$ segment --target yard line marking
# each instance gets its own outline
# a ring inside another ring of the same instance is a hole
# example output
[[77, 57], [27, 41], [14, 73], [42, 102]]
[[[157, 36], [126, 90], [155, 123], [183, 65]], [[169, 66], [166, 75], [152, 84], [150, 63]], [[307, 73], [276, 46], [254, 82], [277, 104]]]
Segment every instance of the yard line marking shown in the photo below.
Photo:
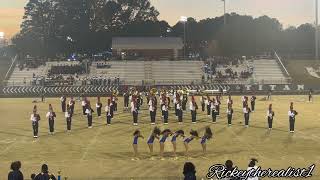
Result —
[[232, 133], [236, 138], [237, 139], [242, 142], [242, 144], [246, 145], [248, 149], [252, 151], [256, 154], [261, 158], [265, 158], [266, 157], [256, 151], [255, 149], [251, 147], [249, 143], [248, 143], [244, 140], [241, 139], [243, 138], [238, 137], [236, 133], [230, 128], [227, 129], [230, 130]]
[[100, 127], [96, 133], [94, 137], [87, 146], [85, 151], [80, 160], [81, 161], [83, 161], [86, 157], [88, 153], [89, 149], [90, 151], [90, 147], [91, 147], [97, 142], [97, 138], [101, 133], [101, 131], [102, 127]]

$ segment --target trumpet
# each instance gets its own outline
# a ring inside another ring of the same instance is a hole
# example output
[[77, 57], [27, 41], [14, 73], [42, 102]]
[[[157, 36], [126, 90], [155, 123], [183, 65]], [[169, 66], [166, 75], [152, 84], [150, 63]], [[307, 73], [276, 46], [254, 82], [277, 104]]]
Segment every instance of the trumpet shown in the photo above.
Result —
[[188, 94], [188, 89], [187, 88], [183, 88], [182, 90], [182, 94]]
[[118, 96], [119, 92], [120, 91], [114, 90], [112, 94], [114, 96]]

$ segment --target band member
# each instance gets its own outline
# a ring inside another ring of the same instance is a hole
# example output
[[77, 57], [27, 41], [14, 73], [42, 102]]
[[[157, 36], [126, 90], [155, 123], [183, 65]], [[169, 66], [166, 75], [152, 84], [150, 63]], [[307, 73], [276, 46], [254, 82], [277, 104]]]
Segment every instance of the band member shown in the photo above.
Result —
[[175, 158], [173, 159], [177, 159], [176, 152], [177, 147], [176, 144], [177, 139], [179, 136], [184, 137], [184, 132], [183, 130], [179, 130], [174, 133], [170, 135], [172, 135], [171, 142], [173, 146], [173, 150], [174, 156]]
[[182, 107], [183, 111], [186, 111], [186, 106], [188, 99], [188, 94], [184, 93], [182, 97]]
[[183, 120], [183, 113], [181, 101], [179, 98], [177, 101], [176, 109], [177, 109], [178, 120], [179, 124], [182, 124]]
[[216, 123], [217, 115], [217, 111], [216, 107], [217, 109], [217, 104], [214, 102], [216, 102], [214, 98], [211, 100], [210, 101], [210, 106], [212, 119], [212, 123]]
[[138, 125], [138, 115], [137, 104], [136, 97], [132, 97], [131, 107], [131, 111], [133, 116], [133, 125], [136, 126]]
[[211, 109], [211, 101], [209, 96], [207, 96], [206, 100], [205, 98], [205, 102], [207, 109], [207, 113], [208, 117], [210, 117]]
[[83, 113], [83, 115], [86, 115], [85, 110], [86, 112], [87, 101], [86, 97], [83, 97], [81, 104]]
[[161, 132], [162, 137], [161, 138], [159, 142], [160, 142], [160, 154], [161, 160], [165, 160], [163, 158], [164, 148], [164, 144], [169, 135], [172, 134], [171, 130], [169, 129], [165, 129], [165, 130]]
[[196, 121], [196, 116], [197, 112], [196, 112], [198, 108], [197, 103], [196, 104], [194, 96], [192, 96], [192, 100], [191, 100], [189, 108], [191, 112], [192, 119], [192, 123], [194, 123], [195, 125]]
[[251, 109], [253, 113], [255, 109], [255, 107], [256, 95], [255, 97], [254, 95], [250, 97], [252, 98], [250, 99], [251, 103]]
[[216, 98], [214, 102], [215, 102], [216, 110], [216, 115], [219, 116], [220, 116], [220, 107], [221, 101], [220, 100], [220, 96], [216, 96]]
[[67, 107], [67, 111], [65, 112], [65, 116], [67, 124], [67, 132], [70, 132], [71, 130], [72, 117], [71, 113], [71, 109], [68, 103]]
[[298, 115], [298, 112], [294, 110], [293, 105], [293, 103], [291, 103], [289, 112], [288, 113], [289, 119], [289, 123], [290, 133], [294, 133], [295, 119], [296, 115]]
[[92, 128], [92, 114], [94, 111], [91, 107], [90, 102], [88, 102], [86, 111], [85, 111], [87, 116], [88, 124], [88, 128]]
[[268, 126], [269, 130], [272, 130], [273, 118], [275, 114], [273, 110], [272, 109], [272, 104], [270, 104], [268, 109], [267, 112], [267, 116]]
[[165, 103], [162, 107], [163, 115], [164, 124], [167, 125], [168, 123], [168, 115], [169, 117], [168, 108], [168, 101], [165, 101]]
[[308, 95], [309, 102], [312, 102], [313, 100], [313, 95], [312, 97], [313, 91], [311, 88], [309, 91], [309, 97]]
[[164, 94], [162, 94], [160, 99], [160, 103], [161, 113], [162, 119], [164, 117], [164, 113], [163, 106], [164, 106], [166, 102], [166, 98], [165, 98]]
[[206, 98], [202, 95], [200, 98], [201, 108], [202, 112], [206, 111], [205, 110], [205, 100]]
[[66, 110], [66, 98], [67, 97], [63, 96], [60, 98], [62, 111], [63, 112], [67, 111]]
[[207, 140], [211, 139], [213, 135], [212, 131], [210, 127], [206, 127], [204, 135], [201, 137], [201, 142], [200, 142], [202, 146], [204, 156], [205, 154], [206, 156], [206, 144]]
[[74, 112], [75, 102], [73, 97], [71, 97], [68, 104], [69, 104], [69, 105], [71, 112], [71, 116], [73, 116]]
[[49, 111], [46, 115], [47, 119], [48, 117], [49, 129], [49, 134], [53, 135], [54, 133], [54, 121], [56, 117], [56, 114], [53, 110], [53, 108], [51, 104], [49, 104]]
[[31, 117], [30, 119], [32, 122], [33, 132], [34, 138], [38, 138], [38, 130], [40, 118], [40, 116], [41, 115], [37, 114], [37, 110], [36, 106], [34, 106], [33, 113], [32, 115], [31, 113]]
[[243, 106], [241, 107], [246, 108], [244, 107], [248, 106], [248, 97], [247, 96], [243, 96], [242, 99]]
[[191, 130], [190, 133], [191, 136], [185, 139], [184, 141], [185, 151], [186, 149], [185, 154], [188, 158], [189, 155], [188, 153], [189, 151], [189, 143], [195, 138], [199, 138], [198, 132], [193, 130]]
[[105, 107], [106, 117], [107, 121], [107, 125], [111, 125], [111, 118], [112, 120], [111, 115], [111, 101], [109, 98], [107, 104]]
[[139, 106], [141, 107], [143, 104], [143, 92], [140, 92], [139, 95]]
[[[117, 110], [117, 103], [118, 97], [117, 99], [116, 94], [113, 94], [111, 97], [112, 102], [113, 106], [113, 111], [116, 112]], [[113, 117], [113, 116], [112, 115], [112, 117]]]
[[272, 92], [272, 91], [273, 90], [269, 89], [267, 97], [267, 100], [271, 100]]
[[97, 113], [97, 114], [100, 119], [101, 115], [102, 103], [101, 104], [100, 97], [99, 98], [98, 96], [96, 105]]
[[228, 106], [231, 105], [232, 106], [233, 105], [233, 101], [231, 97], [231, 95], [229, 95], [227, 100], [227, 104]]
[[136, 97], [137, 103], [137, 109], [139, 113], [141, 113], [140, 109], [141, 103], [142, 97], [141, 99], [140, 93], [137, 92], [137, 99]]
[[169, 109], [171, 108], [170, 105], [171, 100], [169, 95], [168, 94], [166, 98], [167, 102], [167, 105]]
[[228, 122], [228, 126], [231, 126], [232, 124], [233, 110], [232, 105], [229, 104], [227, 110], [227, 116]]
[[128, 111], [129, 103], [129, 96], [130, 96], [128, 92], [125, 92], [123, 96], [124, 98], [124, 110], [127, 111]]
[[177, 105], [178, 101], [179, 99], [180, 101], [180, 97], [178, 97], [178, 94], [175, 90], [173, 93], [173, 100], [175, 112], [175, 116], [178, 117]]
[[138, 139], [140, 138], [144, 138], [141, 134], [140, 130], [136, 130], [133, 134], [134, 138], [133, 139], [133, 144], [134, 154], [134, 158], [131, 159], [133, 160], [139, 160], [138, 155]]
[[244, 112], [245, 126], [247, 129], [249, 126], [249, 122], [251, 110], [248, 106], [247, 104], [245, 108], [244, 107]]
[[153, 131], [152, 132], [147, 141], [148, 146], [150, 151], [151, 158], [154, 158], [152, 157], [153, 155], [153, 144], [155, 139], [159, 139], [160, 134], [161, 132], [159, 128], [158, 127], [154, 127]]
[[221, 87], [219, 87], [219, 100], [223, 98], [223, 88]]
[[151, 97], [148, 104], [149, 106], [150, 117], [151, 121], [151, 125], [155, 125], [156, 114], [155, 111], [156, 113], [155, 102], [155, 97]]
[[34, 111], [38, 112], [37, 111], [37, 105], [34, 105], [33, 110]]

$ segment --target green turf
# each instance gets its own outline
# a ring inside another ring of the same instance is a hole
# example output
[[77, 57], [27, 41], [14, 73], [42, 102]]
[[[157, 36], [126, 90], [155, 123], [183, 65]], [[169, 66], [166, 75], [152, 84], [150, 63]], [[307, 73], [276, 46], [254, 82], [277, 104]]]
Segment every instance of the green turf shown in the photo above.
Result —
[[[144, 109], [139, 118], [140, 122], [139, 127], [146, 139], [139, 141], [140, 161], [132, 161], [132, 133], [137, 127], [132, 126], [132, 117], [129, 113], [117, 112], [111, 126], [105, 126], [105, 117], [99, 119], [94, 115], [94, 129], [87, 129], [87, 119], [81, 115], [81, 104], [77, 102], [75, 116], [73, 120], [72, 130], [69, 134], [65, 132], [66, 126], [65, 120], [61, 112], [58, 98], [48, 99], [46, 103], [37, 103], [42, 119], [40, 123], [40, 136], [38, 140], [33, 140], [30, 114], [33, 108], [32, 99], [0, 99], [1, 106], [0, 111], [1, 116], [0, 137], [0, 179], [6, 179], [11, 161], [18, 160], [22, 161], [22, 170], [27, 178], [34, 172], [39, 172], [41, 163], [47, 163], [51, 172], [56, 173], [59, 169], [69, 180], [100, 179], [162, 179], [170, 179], [179, 179], [182, 175], [183, 163], [190, 160], [196, 165], [197, 177], [204, 177], [211, 165], [224, 162], [230, 159], [242, 169], [246, 169], [250, 158], [256, 157], [263, 168], [272, 168], [281, 169], [289, 166], [298, 167], [306, 167], [314, 163], [318, 165], [320, 161], [320, 130], [320, 113], [319, 108], [320, 100], [317, 96], [314, 103], [306, 102], [306, 96], [274, 96], [272, 102], [275, 113], [274, 128], [271, 132], [267, 132], [266, 110], [269, 102], [259, 100], [263, 97], [258, 97], [256, 112], [252, 114], [249, 129], [244, 128], [239, 122], [243, 122], [240, 97], [234, 97], [235, 116], [232, 127], [226, 127], [225, 107], [226, 98], [222, 100], [221, 116], [216, 124], [211, 124], [205, 113], [199, 112], [198, 117], [199, 122], [195, 125], [190, 123], [190, 112], [185, 113], [183, 125], [178, 125], [172, 111], [170, 111], [169, 125], [165, 126], [160, 123], [159, 112], [157, 119], [158, 125], [161, 129], [168, 128], [172, 130], [182, 129], [186, 131], [193, 129], [199, 130], [201, 136], [205, 126], [211, 126], [214, 132], [214, 138], [207, 143], [208, 154], [206, 158], [203, 157], [199, 140], [191, 141], [190, 148], [191, 159], [184, 158], [184, 149], [181, 138], [178, 142], [178, 160], [172, 160], [172, 147], [169, 140], [165, 145], [165, 160], [160, 160], [158, 156], [159, 148], [159, 142], [155, 143], [156, 160], [150, 160], [146, 141], [152, 128], [150, 124], [149, 112]], [[288, 133], [288, 119], [287, 114], [290, 101], [294, 101], [296, 109], [299, 113], [296, 122], [296, 131], [293, 135]], [[48, 135], [48, 122], [45, 117], [50, 102], [57, 112], [56, 129], [56, 134], [52, 136]], [[317, 166], [313, 178], [309, 179], [320, 180], [320, 175]], [[122, 101], [120, 97], [119, 110], [122, 109]], [[95, 104], [95, 98], [90, 101]]]

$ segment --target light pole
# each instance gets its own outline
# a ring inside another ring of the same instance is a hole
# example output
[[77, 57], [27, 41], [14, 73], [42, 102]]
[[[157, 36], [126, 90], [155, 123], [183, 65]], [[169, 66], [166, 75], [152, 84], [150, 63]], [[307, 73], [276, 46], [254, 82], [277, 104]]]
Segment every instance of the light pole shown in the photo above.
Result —
[[224, 25], [226, 25], [226, 0], [222, 0], [224, 3]]
[[185, 16], [181, 16], [180, 21], [181, 22], [184, 24], [184, 42], [183, 55], [185, 61], [186, 53], [186, 43], [187, 45], [186, 40], [186, 29], [187, 17]]
[[318, 60], [319, 58], [319, 35], [318, 20], [318, 0], [315, 0], [315, 17], [316, 15], [315, 20], [315, 59]]

